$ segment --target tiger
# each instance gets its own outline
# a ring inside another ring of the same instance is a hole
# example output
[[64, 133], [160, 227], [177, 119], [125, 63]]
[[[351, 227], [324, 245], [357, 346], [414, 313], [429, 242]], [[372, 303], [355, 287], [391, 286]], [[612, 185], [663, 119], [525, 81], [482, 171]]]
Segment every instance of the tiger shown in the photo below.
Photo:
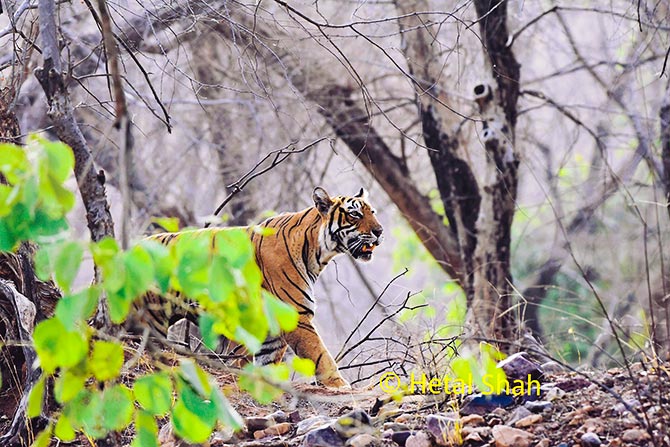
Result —
[[[263, 278], [262, 287], [283, 301], [293, 306], [299, 315], [296, 330], [267, 338], [253, 358], [254, 364], [263, 365], [281, 362], [289, 345], [297, 356], [313, 360], [315, 367], [315, 376], [318, 383], [333, 388], [350, 387], [340, 373], [333, 357], [329, 352], [313, 323], [316, 305], [313, 288], [321, 272], [334, 257], [346, 252], [358, 261], [367, 262], [371, 260], [375, 249], [382, 242], [383, 228], [376, 217], [374, 208], [369, 204], [367, 191], [363, 188], [354, 196], [330, 196], [323, 187], [316, 187], [312, 194], [313, 205], [301, 211], [285, 213], [270, 217], [259, 224], [261, 231], [253, 231], [253, 227], [246, 227], [255, 251], [255, 257]], [[174, 306], [166, 302], [160, 312], [151, 309], [146, 301], [136, 305], [138, 311], [153, 317], [165, 336], [169, 325], [182, 317], [194, 321], [197, 317], [196, 309], [189, 310], [189, 305]], [[168, 245], [184, 232], [154, 234], [149, 238]], [[207, 232], [225, 231], [224, 227], [194, 231]], [[262, 231], [266, 227], [272, 231]]]

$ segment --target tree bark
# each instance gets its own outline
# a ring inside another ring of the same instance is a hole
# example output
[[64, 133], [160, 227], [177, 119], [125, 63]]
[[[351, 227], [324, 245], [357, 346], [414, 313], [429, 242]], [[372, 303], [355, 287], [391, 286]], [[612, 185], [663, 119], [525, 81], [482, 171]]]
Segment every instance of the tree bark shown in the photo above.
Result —
[[[47, 114], [53, 123], [55, 132], [61, 140], [72, 148], [75, 159], [75, 175], [87, 214], [87, 222], [92, 241], [96, 242], [106, 237], [114, 237], [114, 226], [106, 196], [104, 184], [105, 179], [103, 170], [96, 174], [94, 170], [94, 163], [86, 141], [74, 117], [74, 112], [61, 70], [60, 51], [56, 33], [55, 16], [55, 2], [51, 0], [40, 0], [38, 6], [40, 32], [44, 62], [43, 66], [36, 69], [34, 74], [45, 92], [48, 104]], [[101, 299], [95, 320], [98, 326], [108, 327], [110, 322], [105, 300]]]

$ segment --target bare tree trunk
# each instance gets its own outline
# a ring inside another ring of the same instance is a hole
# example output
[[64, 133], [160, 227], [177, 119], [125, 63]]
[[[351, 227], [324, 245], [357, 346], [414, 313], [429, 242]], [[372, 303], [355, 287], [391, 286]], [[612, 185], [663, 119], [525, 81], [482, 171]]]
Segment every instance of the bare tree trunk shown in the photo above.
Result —
[[[226, 188], [245, 174], [248, 169], [244, 164], [246, 148], [228, 144], [230, 140], [228, 132], [232, 128], [224, 106], [205, 106], [206, 125], [209, 135], [208, 141], [213, 145], [219, 164], [221, 179]], [[220, 90], [223, 77], [218, 68], [211, 62], [219, 61], [217, 65], [225, 64], [218, 52], [218, 33], [204, 32], [195, 40], [193, 45], [194, 53], [193, 62], [196, 80], [201, 83], [197, 90], [198, 97], [207, 100], [219, 99], [223, 97]], [[254, 195], [256, 187], [255, 183], [250, 183], [245, 189], [243, 194], [236, 194], [224, 210], [230, 216], [229, 225], [247, 225], [257, 217], [258, 210], [255, 204]]]
[[668, 81], [660, 112], [660, 120], [661, 124], [660, 133], [663, 170], [664, 171], [663, 182], [665, 191], [666, 207], [670, 217], [670, 81]]
[[475, 96], [483, 121], [481, 136], [487, 154], [485, 177], [479, 185], [466, 157], [460, 153], [456, 129], [448, 134], [447, 123], [454, 120], [454, 115], [439, 95], [442, 65], [438, 46], [424, 18], [411, 13], [430, 10], [425, 0], [395, 2], [401, 16], [400, 23], [404, 40], [403, 48], [414, 85], [425, 141], [449, 224], [449, 229], [457, 242], [462, 268], [458, 277], [466, 294], [469, 309], [468, 326], [480, 337], [510, 341], [517, 324], [510, 309], [513, 288], [510, 270], [510, 241], [516, 194], [518, 157], [513, 148], [513, 130], [516, 119], [516, 100], [518, 96], [519, 67], [512, 53], [505, 45], [507, 39], [506, 16], [506, 3], [476, 2], [485, 50], [490, 58], [493, 78], [498, 82], [496, 88], [483, 83], [475, 88]]
[[[114, 227], [105, 192], [103, 170], [96, 174], [94, 170], [94, 162], [87, 144], [75, 119], [73, 109], [62, 72], [55, 20], [56, 13], [54, 0], [40, 0], [38, 7], [41, 42], [44, 65], [35, 70], [35, 75], [45, 92], [49, 106], [47, 114], [53, 123], [55, 132], [61, 140], [72, 148], [75, 159], [75, 175], [87, 214], [87, 222], [93, 242], [108, 236], [114, 238]], [[101, 298], [96, 320], [97, 325], [108, 327], [110, 322], [105, 300]]]

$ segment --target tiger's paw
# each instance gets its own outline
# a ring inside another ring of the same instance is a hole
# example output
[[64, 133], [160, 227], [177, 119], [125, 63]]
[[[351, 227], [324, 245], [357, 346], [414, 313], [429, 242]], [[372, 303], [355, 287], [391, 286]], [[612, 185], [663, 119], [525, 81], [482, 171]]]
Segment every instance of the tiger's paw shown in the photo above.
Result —
[[351, 389], [351, 385], [339, 375], [326, 378], [322, 378], [318, 380], [319, 383], [327, 387], [332, 388], [337, 388], [345, 390]]

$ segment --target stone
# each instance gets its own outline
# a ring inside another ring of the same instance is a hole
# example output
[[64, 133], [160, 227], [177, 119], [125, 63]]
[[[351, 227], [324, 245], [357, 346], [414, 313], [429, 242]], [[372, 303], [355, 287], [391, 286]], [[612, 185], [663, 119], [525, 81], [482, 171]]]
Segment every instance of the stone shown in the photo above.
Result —
[[343, 437], [346, 438], [354, 437], [352, 436], [363, 433], [370, 433], [374, 430], [371, 426], [371, 418], [364, 410], [356, 409], [338, 418], [332, 427]]
[[426, 416], [426, 428], [434, 437], [438, 446], [449, 446], [453, 444], [451, 441], [452, 435], [452, 431], [454, 430], [458, 420], [453, 416], [433, 415]]
[[359, 434], [353, 437], [346, 442], [346, 446], [351, 447], [377, 447], [381, 445], [380, 441], [372, 435], [364, 433], [365, 434]]
[[536, 414], [531, 414], [515, 422], [514, 425], [517, 428], [523, 428], [531, 426], [542, 421], [543, 419], [542, 415]]
[[498, 425], [492, 428], [492, 436], [496, 447], [529, 447], [531, 442], [533, 439], [533, 435], [529, 432], [504, 425]]
[[499, 407], [508, 407], [514, 404], [514, 396], [507, 394], [486, 394], [479, 393], [477, 394], [469, 395], [464, 399], [464, 403], [460, 410], [461, 415], [468, 415], [475, 414], [484, 415]]
[[468, 415], [461, 418], [460, 421], [461, 426], [482, 426], [486, 424], [486, 422], [482, 415], [475, 414], [471, 414], [473, 415]]
[[483, 438], [489, 438], [491, 434], [491, 428], [487, 426], [478, 427], [466, 426], [461, 428], [461, 434], [463, 437], [467, 437], [471, 434], [476, 433], [479, 437]]
[[528, 401], [524, 403], [524, 407], [533, 413], [540, 413], [551, 410], [553, 406], [551, 402], [543, 400], [539, 400], [535, 401]]
[[270, 420], [274, 421], [274, 424], [286, 422], [288, 421], [288, 416], [284, 411], [280, 410], [277, 411], [272, 413], [266, 416]]
[[298, 410], [295, 410], [288, 414], [288, 422], [295, 423], [301, 422], [302, 418]]
[[298, 423], [296, 429], [296, 435], [300, 436], [306, 433], [315, 428], [330, 424], [333, 420], [332, 418], [322, 415], [318, 415], [313, 417], [305, 419], [299, 422]]
[[408, 431], [402, 431], [394, 432], [390, 435], [390, 439], [397, 444], [401, 446], [405, 446], [406, 444], [407, 439], [412, 435], [416, 433], [417, 432], [406, 430]]
[[515, 408], [506, 420], [506, 425], [512, 426], [518, 421], [532, 414], [531, 411], [524, 406], [519, 407]]
[[291, 431], [294, 425], [288, 422], [283, 422], [270, 426], [263, 430], [266, 436], [278, 436], [283, 435]]
[[503, 369], [509, 381], [520, 380], [527, 382], [529, 378], [536, 380], [540, 379], [543, 374], [540, 364], [529, 359], [526, 352], [518, 352], [498, 362], [497, 366]]
[[231, 442], [235, 435], [235, 431], [230, 428], [223, 428], [223, 429], [215, 431], [210, 438], [210, 446], [214, 447], [227, 444], [227, 443]]
[[418, 431], [408, 437], [405, 443], [405, 447], [433, 447], [433, 444], [429, 434], [423, 431]]
[[315, 430], [311, 431], [304, 437], [302, 445], [304, 447], [343, 447], [345, 446], [344, 442], [338, 433], [333, 427], [328, 426], [326, 427], [322, 427]]
[[395, 418], [395, 422], [400, 423], [406, 423], [404, 424], [411, 422], [414, 418], [414, 416], [410, 414], [404, 413], [402, 414], [401, 414]]
[[[616, 415], [621, 415], [628, 411], [625, 404], [621, 402], [615, 405], [614, 404], [613, 410]], [[640, 402], [636, 399], [631, 399], [625, 401], [628, 406], [634, 409], [636, 409], [640, 407], [641, 406]]]
[[251, 432], [255, 432], [261, 430], [263, 430], [273, 424], [273, 423], [269, 418], [265, 417], [245, 417], [244, 421], [248, 431]]
[[599, 437], [596, 433], [591, 432], [587, 432], [582, 435], [580, 439], [580, 443], [581, 447], [599, 447], [602, 443]]
[[543, 438], [534, 446], [537, 447], [550, 447], [551, 443], [549, 439], [545, 438]]
[[645, 431], [641, 429], [636, 428], [632, 429], [627, 429], [621, 436], [622, 441], [632, 443], [644, 441], [649, 440], [650, 438], [649, 434]]
[[383, 430], [387, 430], [390, 429], [394, 431], [399, 431], [410, 430], [410, 427], [406, 424], [399, 423], [395, 422], [385, 422], [382, 427]]

